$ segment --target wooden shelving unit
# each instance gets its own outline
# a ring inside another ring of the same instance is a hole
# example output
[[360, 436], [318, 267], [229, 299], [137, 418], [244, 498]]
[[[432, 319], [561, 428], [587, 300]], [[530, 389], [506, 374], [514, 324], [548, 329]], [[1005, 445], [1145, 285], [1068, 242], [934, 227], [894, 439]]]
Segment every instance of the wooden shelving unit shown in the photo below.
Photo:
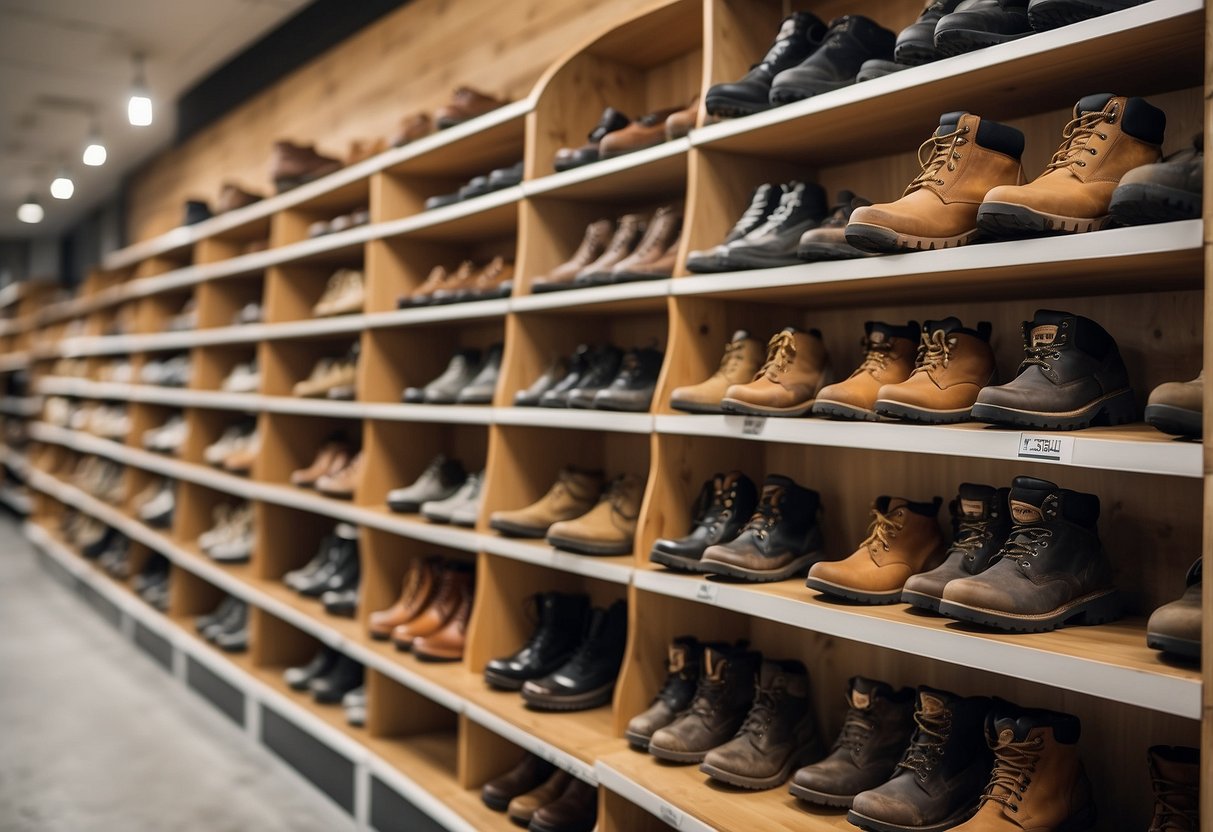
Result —
[[[0, 373], [30, 372], [30, 396], [0, 398], [2, 418], [29, 418], [30, 453], [4, 449], [0, 463], [25, 470], [36, 497], [26, 533], [78, 583], [172, 646], [179, 664], [203, 667], [242, 694], [253, 735], [267, 708], [349, 763], [363, 824], [397, 798], [448, 829], [506, 829], [509, 821], [480, 804], [478, 787], [531, 750], [600, 788], [600, 832], [673, 826], [682, 830], [850, 829], [841, 813], [809, 811], [781, 789], [751, 794], [709, 786], [695, 767], [668, 767], [627, 748], [622, 729], [660, 687], [667, 642], [678, 635], [748, 640], [771, 656], [802, 658], [813, 676], [815, 706], [828, 741], [839, 726], [844, 680], [856, 674], [1004, 696], [1027, 705], [1065, 709], [1084, 719], [1083, 756], [1100, 795], [1100, 815], [1144, 829], [1150, 806], [1144, 748], [1161, 742], [1200, 746], [1213, 758], [1212, 670], [1168, 663], [1144, 645], [1144, 615], [1180, 593], [1187, 564], [1208, 548], [1209, 465], [1202, 444], [1170, 440], [1143, 424], [1065, 433], [1056, 460], [1023, 457], [1025, 433], [967, 425], [943, 427], [688, 415], [668, 407], [670, 390], [710, 375], [731, 332], [746, 327], [760, 339], [790, 323], [821, 328], [838, 375], [854, 367], [863, 321], [958, 317], [993, 321], [998, 365], [1009, 373], [1019, 361], [1018, 323], [1040, 306], [1090, 314], [1117, 337], [1140, 397], [1160, 382], [1192, 377], [1213, 350], [1206, 342], [1205, 223], [1191, 221], [931, 252], [716, 275], [689, 275], [681, 267], [667, 280], [532, 295], [529, 284], [573, 253], [588, 222], [681, 200], [687, 208], [680, 254], [719, 242], [759, 182], [803, 178], [879, 200], [895, 197], [917, 169], [913, 151], [943, 111], [968, 108], [1025, 130], [1029, 175], [1048, 161], [1073, 101], [1097, 88], [1148, 97], [1168, 113], [1168, 153], [1207, 123], [1202, 66], [1208, 49], [1200, 0], [1154, 0], [1115, 14], [905, 71], [757, 115], [700, 127], [687, 138], [560, 174], [552, 171], [553, 150], [581, 139], [607, 104], [634, 114], [687, 103], [714, 83], [739, 77], [767, 44], [783, 10], [774, 0], [663, 0], [578, 47], [546, 72], [529, 97], [466, 124], [377, 156], [296, 190], [113, 253], [72, 299], [1, 298]], [[1102, 496], [1101, 531], [1133, 613], [1115, 624], [1028, 636], [995, 635], [895, 606], [859, 607], [824, 602], [797, 580], [769, 585], [735, 584], [665, 572], [647, 559], [653, 540], [685, 532], [689, 505], [704, 478], [728, 469], [787, 474], [823, 493], [827, 549], [842, 556], [863, 538], [869, 504], [878, 493], [951, 497], [960, 481], [1002, 483], [1027, 472]], [[598, 605], [626, 597], [631, 625], [627, 655], [611, 706], [580, 714], [543, 714], [482, 683], [484, 662], [515, 649], [529, 634], [525, 598], [547, 589], [587, 592]], [[648, 477], [633, 553], [589, 558], [493, 533], [488, 514], [536, 500], [569, 462]], [[426, 664], [366, 634], [367, 615], [393, 602], [408, 562], [433, 554], [476, 563], [477, 590], [465, 659], [451, 664]], [[622, 345], [664, 344], [666, 358], [651, 411], [626, 414], [513, 407], [513, 400], [557, 354], [607, 339]], [[164, 617], [83, 560], [51, 531], [68, 506], [97, 518], [170, 561], [181, 585]], [[358, 525], [364, 578], [357, 617], [338, 619], [284, 587], [280, 575], [310, 558], [314, 534], [342, 521]], [[481, 516], [472, 530], [389, 512], [385, 492], [412, 481], [439, 450], [487, 472]], [[324, 643], [366, 666], [372, 711], [364, 730], [283, 686], [280, 671]], [[504, 365], [491, 406], [402, 405], [400, 389], [437, 376], [453, 349], [504, 342]], [[398, 310], [395, 299], [423, 281], [431, 266], [496, 254], [516, 262], [510, 298]], [[288, 485], [286, 476], [335, 425], [360, 434], [369, 459], [352, 501], [337, 500]], [[210, 561], [193, 543], [217, 500], [252, 502], [259, 532], [252, 562], [234, 567]], [[226, 592], [250, 602], [260, 640], [248, 655], [231, 657], [198, 640], [189, 622]], [[133, 427], [122, 442], [37, 420], [35, 396], [127, 404]], [[354, 340], [362, 345], [356, 401], [298, 400], [289, 392], [318, 356], [341, 353]], [[204, 466], [200, 450], [236, 420], [253, 416], [266, 442], [250, 478]], [[368, 301], [365, 313], [313, 321], [309, 310], [336, 267], [364, 268]], [[172, 529], [152, 530], [130, 512], [129, 499], [155, 477], [172, 477], [184, 491]], [[67, 480], [75, 460], [99, 455], [127, 466], [123, 501], [104, 504]], [[521, 158], [526, 172], [522, 185], [429, 212], [423, 200]], [[180, 410], [193, 434], [180, 459], [142, 450], [139, 434]], [[185, 389], [139, 383], [147, 360], [188, 353], [195, 375]], [[858, 0], [847, 7], [898, 31], [921, 12], [921, 0]], [[312, 219], [369, 203], [370, 225], [306, 240]], [[218, 385], [231, 366], [256, 357], [265, 381], [255, 393], [226, 393]], [[200, 324], [187, 332], [165, 332], [165, 322], [192, 297]], [[232, 314], [254, 300], [265, 307], [264, 323], [234, 326]], [[106, 380], [111, 365], [129, 360], [132, 382]], [[1206, 597], [1206, 633], [1213, 632], [1213, 601]], [[813, 3], [828, 18], [838, 4]]]

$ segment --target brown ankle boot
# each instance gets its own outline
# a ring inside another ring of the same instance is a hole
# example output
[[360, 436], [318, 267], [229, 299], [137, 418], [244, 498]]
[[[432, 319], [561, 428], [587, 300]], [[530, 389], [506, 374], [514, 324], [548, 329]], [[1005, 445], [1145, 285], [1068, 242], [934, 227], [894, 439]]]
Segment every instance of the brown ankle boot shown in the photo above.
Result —
[[1160, 161], [1166, 115], [1143, 99], [1097, 94], [1084, 97], [1075, 106], [1072, 120], [1063, 131], [1063, 142], [1039, 178], [1025, 185], [1005, 185], [991, 189], [979, 209], [978, 226], [984, 231], [1002, 237], [1094, 231], [1108, 224], [1111, 198], [1123, 175], [1132, 169]]
[[472, 609], [473, 594], [470, 585], [462, 593], [459, 604], [451, 618], [436, 632], [429, 635], [420, 636], [413, 641], [413, 654], [422, 660], [435, 661], [457, 661], [462, 659], [466, 641], [466, 633]]
[[770, 339], [765, 363], [753, 380], [746, 384], [734, 384], [727, 389], [721, 403], [724, 412], [769, 416], [800, 416], [809, 412], [821, 388], [830, 382], [831, 371], [829, 357], [818, 330], [805, 331], [789, 327], [776, 334]]
[[907, 380], [915, 367], [915, 350], [919, 334], [919, 324], [912, 320], [903, 327], [872, 321], [865, 323], [864, 359], [860, 366], [844, 381], [829, 385], [821, 390], [812, 408], [813, 415], [841, 419], [876, 421], [880, 418], [874, 409], [879, 389], [886, 384], [897, 384]]
[[409, 621], [394, 628], [390, 637], [399, 650], [410, 650], [417, 639], [435, 634], [446, 625], [457, 612], [466, 595], [471, 596], [474, 577], [472, 569], [463, 563], [449, 562], [442, 567], [437, 589], [428, 605]]
[[936, 517], [943, 499], [936, 497], [932, 502], [918, 503], [898, 497], [883, 496], [878, 498], [872, 510], [873, 520], [869, 535], [852, 555], [840, 561], [824, 561], [813, 564], [806, 585], [830, 595], [870, 604], [887, 604], [899, 601], [905, 582], [910, 576], [936, 567], [943, 561], [945, 545]]
[[492, 529], [506, 535], [530, 538], [540, 538], [546, 535], [550, 527], [555, 523], [580, 517], [592, 509], [602, 493], [603, 476], [601, 471], [585, 471], [570, 467], [560, 471], [555, 482], [546, 494], [533, 504], [519, 509], [496, 511], [491, 514], [489, 524]]
[[387, 640], [395, 628], [412, 620], [431, 602], [438, 583], [441, 559], [437, 557], [411, 560], [404, 577], [401, 595], [393, 605], [385, 610], [370, 612], [368, 627], [371, 637], [378, 640]]
[[977, 812], [970, 820], [953, 828], [953, 832], [1022, 832], [1026, 830], [1062, 830], [1076, 832], [1093, 828], [1095, 817], [1092, 789], [1078, 754], [1079, 720], [1072, 715], [1044, 710], [1012, 709], [993, 713], [986, 727], [988, 743], [994, 754], [994, 767]]
[[1154, 812], [1148, 832], [1197, 832], [1200, 827], [1199, 819], [1200, 753], [1196, 748], [1164, 746], [1155, 746], [1149, 749], [1149, 764], [1155, 801]]
[[761, 343], [745, 330], [738, 330], [727, 345], [719, 367], [713, 375], [704, 381], [694, 385], [679, 387], [672, 391], [670, 403], [672, 408], [693, 413], [721, 413], [721, 401], [730, 386], [745, 384], [752, 380], [762, 364], [763, 354]]
[[931, 424], [940, 424], [969, 421], [971, 409], [982, 388], [996, 381], [995, 358], [989, 344], [991, 325], [981, 321], [976, 329], [966, 329], [958, 318], [950, 317], [941, 321], [927, 321], [923, 326], [916, 366], [909, 378], [901, 383], [884, 385], [878, 390], [875, 410], [881, 416]]
[[1025, 181], [1020, 160], [1025, 139], [1019, 130], [962, 111], [942, 115], [938, 129], [918, 150], [922, 170], [896, 202], [855, 208], [846, 229], [846, 241], [865, 251], [884, 252], [939, 249], [970, 243], [978, 234], [977, 218], [978, 210], [989, 191], [999, 185], [1017, 185]]

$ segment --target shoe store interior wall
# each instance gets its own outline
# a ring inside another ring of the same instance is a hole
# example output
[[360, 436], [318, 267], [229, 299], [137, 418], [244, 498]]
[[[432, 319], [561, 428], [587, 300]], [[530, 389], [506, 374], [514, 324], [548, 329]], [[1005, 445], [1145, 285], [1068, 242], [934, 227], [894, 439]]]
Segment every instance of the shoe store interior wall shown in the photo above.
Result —
[[[1201, 591], [1213, 498], [1203, 446], [1207, 258], [1203, 158], [1211, 29], [1202, 0], [712, 0], [411, 0], [367, 23], [188, 136], [109, 161], [127, 166], [100, 194], [80, 175], [77, 203], [123, 194], [122, 236], [71, 290], [59, 274], [31, 274], [0, 288], [1, 492], [22, 555], [78, 594], [76, 628], [99, 616], [166, 671], [168, 696], [197, 699], [361, 830], [814, 830], [1038, 832], [1213, 830], [1213, 672], [1200, 653], [1213, 633], [1213, 601]], [[11, 157], [1, 233], [30, 240], [65, 227], [76, 155], [38, 164]], [[123, 53], [113, 101], [151, 90], [158, 118], [157, 73], [182, 75], [190, 56], [148, 48]], [[71, 148], [151, 117], [134, 99], [119, 122], [83, 112]], [[248, 45], [250, 29], [178, 85], [180, 94]], [[308, 5], [288, 2], [256, 25], [267, 35]], [[27, 23], [38, 4], [21, 0], [13, 20]]]

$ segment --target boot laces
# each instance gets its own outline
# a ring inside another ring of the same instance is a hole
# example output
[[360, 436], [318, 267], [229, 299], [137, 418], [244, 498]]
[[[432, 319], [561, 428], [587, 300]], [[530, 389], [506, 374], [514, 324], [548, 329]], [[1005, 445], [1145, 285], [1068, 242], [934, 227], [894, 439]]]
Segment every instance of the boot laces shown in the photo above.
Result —
[[992, 801], [1003, 804], [1013, 813], [1017, 813], [1024, 794], [1031, 782], [1031, 776], [1035, 771], [1042, 743], [1039, 737], [1030, 740], [1002, 743], [996, 748], [994, 766], [989, 783], [980, 798], [981, 803]]
[[774, 720], [777, 708], [777, 687], [763, 688], [755, 685], [755, 699], [739, 730], [738, 735], [749, 734], [760, 737], [764, 735]]
[[858, 370], [876, 373], [886, 368], [892, 356], [893, 344], [888, 341], [875, 342], [868, 338], [863, 338], [861, 345], [865, 352], [864, 358]]
[[794, 214], [801, 205], [802, 200], [801, 192], [798, 188], [784, 194], [778, 206], [769, 216], [765, 226], [770, 229], [777, 229]]
[[1048, 344], [1033, 345], [1029, 334], [1025, 331], [1024, 338], [1024, 349], [1025, 355], [1021, 362], [1020, 372], [1031, 366], [1039, 366], [1046, 370], [1051, 370], [1050, 360], [1057, 360], [1062, 357], [1059, 348], [1065, 346], [1067, 339], [1066, 333], [1059, 332], [1053, 342]]
[[621, 475], [610, 484], [603, 499], [609, 502], [614, 513], [629, 519], [633, 519], [637, 516], [628, 504], [628, 500], [631, 490], [628, 478]]
[[1063, 168], [1073, 165], [1085, 167], [1086, 163], [1081, 157], [1084, 152], [1093, 156], [1098, 154], [1098, 149], [1088, 146], [1092, 137], [1097, 136], [1102, 140], [1107, 140], [1108, 135], [1099, 129], [1102, 124], [1115, 122], [1120, 107], [1115, 103], [1110, 112], [1101, 111], [1084, 113], [1070, 121], [1063, 130], [1063, 142], [1046, 167], [1046, 171]]
[[988, 520], [966, 520], [961, 521], [955, 540], [950, 549], [963, 551], [965, 562], [972, 562], [976, 556], [976, 552], [988, 542], [993, 534]]
[[662, 687], [654, 698], [654, 702], [663, 701], [672, 708], [676, 708], [680, 699], [678, 688], [689, 680], [688, 667], [684, 665], [683, 669], [677, 672], [669, 671]]
[[773, 335], [768, 344], [768, 353], [764, 364], [755, 377], [755, 381], [765, 376], [772, 381], [777, 381], [777, 376], [787, 372], [790, 364], [795, 360], [797, 352], [793, 333], [782, 331]]
[[761, 497], [759, 503], [750, 519], [741, 532], [753, 531], [758, 539], [764, 539], [771, 528], [778, 525], [782, 517], [782, 511], [781, 504], [784, 490], [781, 486], [765, 489]]
[[732, 517], [736, 493], [735, 487], [729, 490], [727, 495], [724, 491], [724, 479], [719, 477], [714, 480], [714, 497], [706, 518], [708, 534], [714, 537], [718, 534], [722, 525]]
[[963, 157], [957, 148], [969, 142], [964, 136], [971, 130], [968, 126], [964, 126], [942, 136], [933, 135], [919, 146], [918, 157], [922, 170], [906, 189], [903, 195], [907, 195], [928, 184], [944, 185], [946, 181], [939, 176], [945, 167], [950, 172], [955, 171], [957, 162]]
[[931, 715], [916, 710], [914, 717], [916, 728], [909, 747], [897, 765], [901, 769], [912, 770], [920, 780], [924, 780], [935, 765], [941, 755], [951, 727], [951, 719], [949, 714]]
[[744, 343], [740, 341], [731, 341], [726, 344], [724, 353], [717, 371], [717, 375], [725, 376], [738, 364], [742, 361], [744, 357], [743, 353]]
[[931, 371], [949, 366], [952, 348], [956, 346], [957, 340], [954, 336], [949, 336], [941, 328], [928, 333], [924, 332], [920, 344], [914, 373]]
[[1019, 561], [1021, 566], [1025, 568], [1030, 568], [1031, 564], [1029, 559], [1036, 557], [1040, 550], [1048, 547], [1048, 540], [1053, 534], [1051, 530], [1031, 525], [1014, 524], [1010, 534], [1000, 553], [999, 557], [1010, 557]]
[[860, 752], [874, 730], [874, 724], [863, 716], [863, 712], [853, 707], [848, 707], [842, 728], [833, 746], [833, 750], [844, 748], [856, 753]]
[[768, 197], [764, 194], [757, 192], [749, 205], [738, 220], [734, 227], [734, 231], [738, 231], [750, 228], [756, 227], [758, 221], [764, 216]]
[[870, 552], [874, 554], [878, 548], [888, 552], [890, 546], [890, 542], [903, 528], [904, 524], [897, 522], [873, 507], [872, 511], [873, 519], [869, 529], [869, 534], [863, 543], [868, 548]]
[[1155, 800], [1155, 821], [1150, 828], [1150, 832], [1195, 832], [1198, 828], [1198, 811], [1197, 796], [1191, 786], [1175, 782], [1167, 779], [1156, 772], [1152, 772], [1152, 784]]

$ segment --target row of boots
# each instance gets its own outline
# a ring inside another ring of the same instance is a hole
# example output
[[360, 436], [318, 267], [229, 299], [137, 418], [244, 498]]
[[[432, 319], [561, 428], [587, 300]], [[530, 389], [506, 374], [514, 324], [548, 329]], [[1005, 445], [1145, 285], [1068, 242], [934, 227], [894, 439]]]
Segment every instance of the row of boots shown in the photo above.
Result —
[[411, 559], [403, 577], [401, 592], [396, 601], [388, 608], [371, 612], [368, 619], [368, 632], [373, 639], [392, 642], [398, 650], [412, 652], [418, 659], [428, 661], [459, 661], [463, 655], [474, 594], [475, 569], [472, 565], [463, 561], [447, 560], [436, 557]]

